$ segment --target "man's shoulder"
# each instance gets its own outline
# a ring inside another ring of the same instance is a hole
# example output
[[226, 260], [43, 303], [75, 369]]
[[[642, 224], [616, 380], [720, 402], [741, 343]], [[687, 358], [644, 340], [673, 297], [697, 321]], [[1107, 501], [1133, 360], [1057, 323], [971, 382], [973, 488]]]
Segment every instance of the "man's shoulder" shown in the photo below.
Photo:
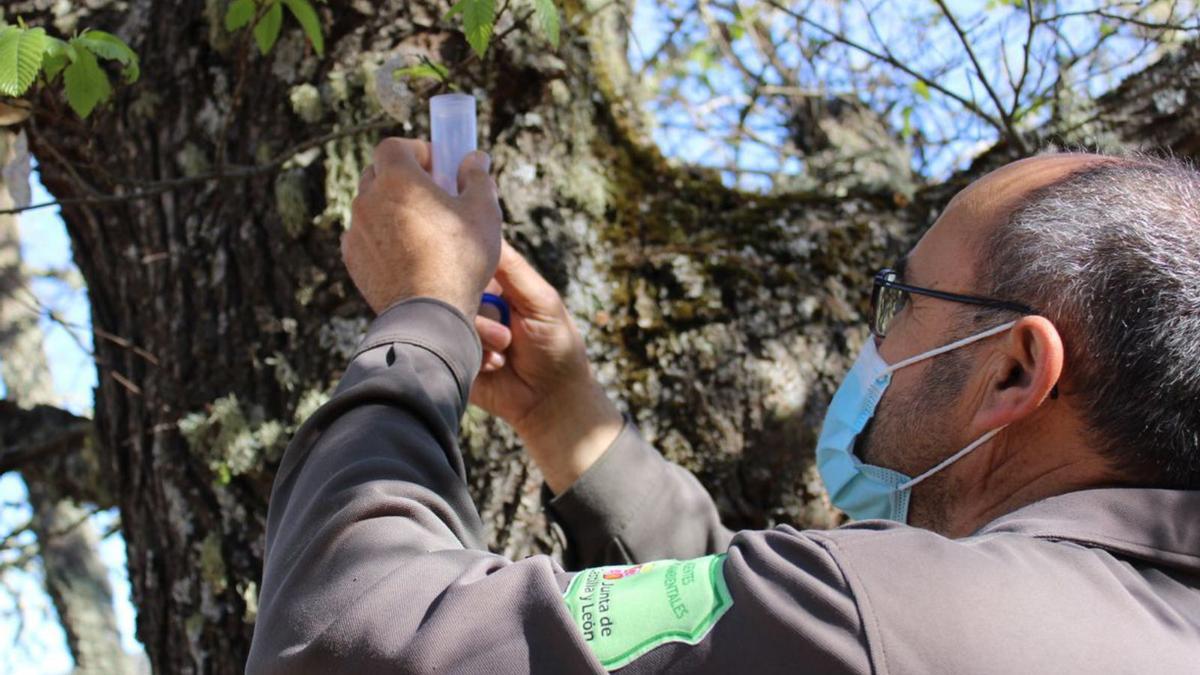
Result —
[[[1139, 561], [1130, 561], [1110, 551], [1069, 540], [1010, 531], [993, 531], [953, 540], [926, 530], [884, 521], [865, 521], [833, 530], [798, 533], [821, 542], [845, 578], [860, 613], [874, 661], [881, 672], [945, 671], [1002, 672], [1076, 670], [1083, 664], [1094, 664], [1101, 670], [1121, 670], [1161, 660], [1172, 665], [1200, 655], [1200, 643], [1180, 641], [1177, 634], [1146, 610], [1149, 604], [1199, 616], [1200, 589], [1162, 580]], [[1200, 630], [1199, 620], [1191, 628]]]
[[941, 558], [948, 556], [966, 555], [976, 558], [980, 551], [1007, 549], [1034, 550], [1057, 543], [1052, 540], [1010, 532], [986, 532], [962, 538], [951, 538], [926, 529], [886, 520], [865, 520], [826, 530], [805, 530], [803, 534], [821, 540], [832, 550], [842, 555], [857, 557], [862, 555], [873, 556], [879, 553], [906, 553], [917, 559], [932, 557]]

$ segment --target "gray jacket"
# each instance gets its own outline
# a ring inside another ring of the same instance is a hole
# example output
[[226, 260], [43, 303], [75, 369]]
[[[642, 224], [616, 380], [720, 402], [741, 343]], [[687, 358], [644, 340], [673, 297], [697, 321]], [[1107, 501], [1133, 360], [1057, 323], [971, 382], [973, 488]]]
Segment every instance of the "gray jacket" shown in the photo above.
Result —
[[[1141, 489], [1095, 489], [1054, 497], [1013, 512], [958, 541], [892, 522], [866, 521], [829, 531], [799, 531], [789, 527], [732, 533], [721, 526], [711, 499], [689, 472], [667, 462], [628, 425], [599, 461], [570, 489], [547, 505], [568, 538], [568, 568], [625, 563], [623, 567], [567, 572], [545, 555], [513, 562], [484, 550], [480, 518], [468, 494], [456, 433], [481, 356], [475, 331], [458, 312], [437, 301], [421, 299], [395, 305], [375, 320], [334, 395], [299, 431], [282, 459], [270, 505], [264, 573], [249, 673], [591, 673], [619, 667], [621, 672], [1004, 673], [1136, 673], [1200, 672], [1200, 492]], [[683, 561], [628, 565], [669, 558]]]

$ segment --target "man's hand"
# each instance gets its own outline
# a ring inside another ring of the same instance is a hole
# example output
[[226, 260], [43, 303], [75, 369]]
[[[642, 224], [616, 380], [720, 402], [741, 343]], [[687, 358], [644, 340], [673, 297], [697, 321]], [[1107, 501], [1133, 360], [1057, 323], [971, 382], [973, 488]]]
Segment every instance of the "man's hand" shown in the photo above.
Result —
[[553, 492], [562, 493], [599, 458], [620, 432], [624, 420], [592, 374], [581, 336], [556, 290], [537, 273], [524, 258], [504, 242], [495, 278], [487, 290], [501, 295], [511, 307], [511, 331], [499, 323], [478, 315], [475, 320], [485, 351], [484, 366], [472, 389], [471, 402], [512, 424]]
[[494, 272], [499, 255], [501, 214], [493, 181], [488, 174], [490, 159], [480, 151], [467, 156], [458, 170], [459, 196], [451, 196], [434, 184], [430, 173], [431, 151], [429, 144], [420, 140], [387, 138], [374, 149], [373, 163], [364, 170], [352, 208], [352, 225], [342, 237], [342, 257], [355, 284], [372, 309], [378, 313], [397, 302], [416, 297], [432, 297], [457, 307], [470, 319], [478, 312], [481, 292]]

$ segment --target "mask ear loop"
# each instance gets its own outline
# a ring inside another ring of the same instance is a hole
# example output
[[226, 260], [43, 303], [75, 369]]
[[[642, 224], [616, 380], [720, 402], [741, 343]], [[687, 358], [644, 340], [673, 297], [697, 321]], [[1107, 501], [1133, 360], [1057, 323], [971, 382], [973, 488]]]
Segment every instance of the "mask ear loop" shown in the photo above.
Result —
[[898, 486], [896, 490], [904, 490], [912, 487], [957, 461], [992, 438], [1008, 425], [1005, 425], [988, 432], [975, 441], [964, 448], [918, 476]]
[[[890, 373], [902, 368], [975, 342], [1001, 333], [1013, 327], [1017, 321], [1011, 321], [979, 333], [903, 360], [888, 367], [886, 372]], [[957, 461], [971, 452], [1003, 430], [1006, 425], [988, 432], [967, 446], [916, 477], [898, 486], [896, 490], [904, 490], [912, 487]]]
[[890, 373], [918, 362], [959, 348], [966, 345], [998, 334], [1010, 329], [1015, 325], [1016, 321], [1011, 321], [988, 330], [959, 340], [898, 362], [888, 367], [886, 372]]

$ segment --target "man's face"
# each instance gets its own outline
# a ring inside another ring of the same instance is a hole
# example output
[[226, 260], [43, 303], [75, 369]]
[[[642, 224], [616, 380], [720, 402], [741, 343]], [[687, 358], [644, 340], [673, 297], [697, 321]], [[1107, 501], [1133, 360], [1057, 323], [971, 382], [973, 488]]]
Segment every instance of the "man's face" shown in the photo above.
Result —
[[[975, 440], [976, 433], [967, 431], [989, 385], [980, 366], [992, 340], [985, 340], [934, 357], [896, 371], [872, 419], [858, 441], [855, 453], [865, 462], [917, 476]], [[1086, 155], [1061, 155], [1022, 160], [991, 173], [960, 192], [898, 268], [905, 284], [969, 295], [985, 294], [976, 274], [978, 257], [988, 236], [1030, 192], [1053, 183], [1102, 158]], [[1003, 319], [981, 325], [973, 323], [974, 310], [969, 306], [910, 293], [907, 303], [890, 325], [886, 339], [875, 338], [880, 354], [887, 363], [895, 363], [1002, 323]], [[923, 482], [913, 493], [913, 511], [941, 514], [954, 485], [955, 465]], [[936, 522], [920, 523], [936, 528]]]
[[[963, 438], [968, 405], [963, 396], [973, 367], [975, 345], [970, 345], [897, 370], [874, 415], [857, 443], [856, 454], [866, 463], [887, 467], [912, 476], [919, 475], [971, 441]], [[976, 332], [966, 306], [912, 293], [891, 324], [886, 338], [875, 338], [880, 355], [890, 364], [941, 346]], [[959, 229], [943, 227], [944, 222], [953, 222], [954, 211], [950, 209], [897, 268], [904, 284], [975, 295], [973, 259]], [[945, 491], [936, 474], [922, 491], [926, 501], [943, 499]]]

